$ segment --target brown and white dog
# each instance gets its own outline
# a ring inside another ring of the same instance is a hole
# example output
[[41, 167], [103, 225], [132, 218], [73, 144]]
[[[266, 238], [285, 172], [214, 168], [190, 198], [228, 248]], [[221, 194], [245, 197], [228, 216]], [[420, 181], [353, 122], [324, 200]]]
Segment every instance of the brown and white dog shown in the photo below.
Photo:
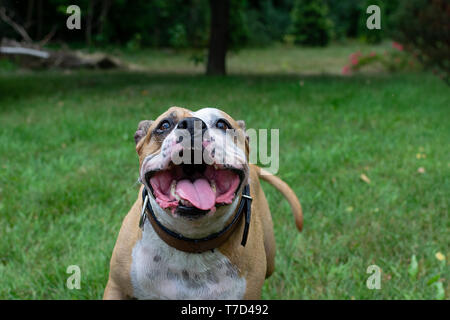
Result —
[[[136, 201], [124, 220], [111, 258], [109, 279], [104, 292], [104, 299], [259, 299], [264, 280], [274, 272], [275, 244], [272, 219], [267, 201], [259, 181], [259, 177], [275, 186], [288, 200], [295, 217], [297, 228], [301, 231], [303, 220], [301, 206], [293, 191], [280, 179], [249, 163], [249, 146], [244, 121], [236, 121], [219, 109], [207, 108], [194, 112], [183, 108], [173, 107], [153, 121], [141, 121], [135, 135], [136, 147], [140, 163], [140, 180], [143, 184]], [[237, 131], [237, 139], [225, 139], [229, 130]], [[219, 160], [231, 155], [228, 162]], [[201, 151], [199, 159], [195, 151]], [[246, 192], [250, 189], [250, 197]]]

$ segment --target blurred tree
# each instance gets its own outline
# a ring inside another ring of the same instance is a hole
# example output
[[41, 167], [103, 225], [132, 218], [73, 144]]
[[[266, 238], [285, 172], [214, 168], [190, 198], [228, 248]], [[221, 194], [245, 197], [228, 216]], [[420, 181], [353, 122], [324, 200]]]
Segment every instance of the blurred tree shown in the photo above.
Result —
[[[58, 40], [74, 46], [82, 46], [90, 43], [95, 46], [110, 45], [124, 45], [135, 49], [138, 38], [140, 46], [183, 48], [187, 47], [200, 48], [207, 48], [209, 44], [211, 13], [209, 0], [76, 0], [30, 0], [24, 1], [2, 0], [0, 5], [5, 7], [14, 20], [24, 27], [32, 39], [41, 39], [55, 29], [53, 40]], [[293, 25], [304, 29], [296, 39], [299, 43], [313, 37], [320, 39], [334, 38], [340, 39], [349, 37], [371, 42], [377, 42], [389, 36], [389, 32], [393, 27], [392, 16], [400, 0], [230, 0], [228, 43], [229, 50], [251, 45], [268, 45], [282, 40], [287, 33], [292, 32]], [[69, 30], [65, 28], [66, 8], [75, 2], [82, 10], [82, 30]], [[365, 24], [367, 18], [366, 9], [369, 4], [378, 4], [382, 10], [382, 31], [367, 30]], [[0, 30], [3, 35], [16, 36], [10, 28], [0, 23]], [[334, 25], [328, 24], [330, 19]]]
[[[309, 45], [326, 45], [330, 39], [357, 38], [369, 42], [378, 42], [391, 35], [397, 18], [393, 14], [399, 2], [406, 9], [408, 1], [390, 0], [221, 0], [214, 1], [208, 0], [81, 0], [74, 1], [82, 11], [82, 30], [69, 30], [64, 26], [67, 18], [66, 8], [74, 2], [73, 0], [29, 0], [25, 1], [1, 0], [1, 4], [12, 18], [25, 29], [32, 39], [38, 40], [54, 34], [53, 43], [64, 42], [72, 47], [97, 46], [123, 46], [130, 50], [137, 50], [143, 47], [198, 48], [202, 49], [209, 48], [207, 67], [208, 73], [224, 73], [226, 50], [234, 50], [250, 45], [269, 45], [278, 41], [283, 41], [286, 34], [290, 32], [295, 43]], [[369, 4], [378, 4], [382, 11], [382, 30], [368, 30], [366, 26], [367, 15], [366, 10]], [[10, 27], [0, 21], [0, 35], [20, 40], [21, 36]], [[420, 0], [412, 0], [408, 2], [415, 3]], [[204, 57], [197, 60], [205, 61]]]
[[296, 44], [315, 46], [326, 46], [330, 40], [331, 37], [332, 23], [328, 16], [328, 8], [326, 4], [323, 0], [297, 0], [292, 11], [292, 34], [294, 35]]
[[352, 38], [356, 38], [358, 35], [358, 23], [360, 15], [362, 11], [361, 1], [347, 1], [325, 0], [329, 8], [329, 14], [330, 18], [333, 22], [334, 30], [334, 37], [337, 39], [341, 39], [349, 37]]
[[226, 72], [226, 54], [228, 47], [230, 4], [230, 0], [210, 0], [211, 19], [210, 28], [210, 32], [209, 49], [207, 67], [206, 73], [209, 75], [224, 75]]
[[291, 24], [291, 18], [290, 13], [293, 6], [293, 1], [289, 0], [259, 0], [257, 1], [248, 1], [247, 7], [242, 11], [245, 18], [245, 25], [247, 29], [248, 35], [245, 43], [254, 46], [266, 46], [278, 41], [279, 42], [283, 41], [284, 36], [289, 32], [289, 28]]
[[247, 7], [248, 5], [246, 0], [230, 0], [229, 26], [228, 39], [229, 43], [228, 47], [232, 50], [236, 50], [245, 46], [248, 42], [250, 36], [249, 31], [247, 24]]

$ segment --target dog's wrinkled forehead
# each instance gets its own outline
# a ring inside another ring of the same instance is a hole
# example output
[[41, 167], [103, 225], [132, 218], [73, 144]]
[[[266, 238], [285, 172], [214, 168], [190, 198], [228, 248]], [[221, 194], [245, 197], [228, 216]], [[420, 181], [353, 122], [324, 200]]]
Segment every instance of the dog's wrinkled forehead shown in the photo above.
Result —
[[226, 118], [229, 121], [235, 122], [234, 121], [229, 115], [222, 111], [218, 109], [214, 108], [204, 108], [197, 111], [191, 113], [193, 117], [196, 117], [200, 119], [208, 125], [208, 127], [212, 126], [218, 119]]
[[228, 120], [233, 127], [239, 127], [236, 121], [230, 116], [221, 110], [214, 108], [206, 108], [200, 109], [196, 111], [192, 111], [188, 109], [177, 107], [171, 107], [170, 109], [159, 116], [155, 122], [156, 125], [160, 119], [164, 119], [168, 117], [172, 118], [178, 122], [183, 119], [189, 117], [195, 117], [200, 119], [207, 124], [208, 128], [214, 125], [218, 119], [222, 119], [224, 118]]
[[155, 121], [155, 125], [156, 125], [162, 120], [168, 118], [170, 118], [177, 122], [182, 119], [187, 117], [191, 117], [192, 111], [184, 108], [178, 107], [171, 107], [165, 112], [160, 115]]

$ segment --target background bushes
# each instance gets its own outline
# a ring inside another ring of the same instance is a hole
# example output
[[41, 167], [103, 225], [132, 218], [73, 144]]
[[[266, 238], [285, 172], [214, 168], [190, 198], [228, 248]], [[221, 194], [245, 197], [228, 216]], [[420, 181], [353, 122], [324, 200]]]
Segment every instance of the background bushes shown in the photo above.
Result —
[[448, 83], [450, 82], [450, 3], [446, 0], [411, 0], [404, 3], [399, 8], [393, 20], [395, 25], [393, 37], [406, 46], [408, 50], [413, 52], [416, 57], [426, 66], [430, 68], [440, 77]]
[[319, 46], [323, 46], [327, 45], [331, 38], [332, 24], [331, 20], [328, 17], [328, 6], [321, 0], [297, 0], [292, 12], [292, 28], [291, 32], [294, 37], [294, 43], [302, 45]]
[[[229, 47], [233, 49], [248, 46], [266, 46], [289, 39], [299, 45], [318, 46], [325, 46], [331, 41], [341, 41], [349, 38], [371, 43], [376, 43], [388, 38], [393, 38], [406, 45], [406, 49], [413, 50], [424, 64], [433, 68], [445, 78], [448, 78], [449, 62], [449, 38], [450, 4], [445, 0], [338, 0], [231, 0]], [[210, 14], [208, 0], [170, 0], [48, 0], [20, 1], [4, 0], [1, 5], [13, 19], [23, 26], [35, 41], [42, 39], [53, 30], [55, 34], [52, 39], [53, 43], [64, 43], [70, 46], [123, 46], [131, 50], [147, 47], [194, 48], [204, 48], [208, 47]], [[66, 7], [72, 4], [80, 6], [82, 13], [82, 30], [69, 30], [64, 26], [67, 18]], [[371, 4], [378, 4], [382, 12], [381, 30], [370, 30], [366, 29], [367, 7]], [[4, 23], [0, 22], [0, 37], [15, 38], [19, 40], [20, 36]]]

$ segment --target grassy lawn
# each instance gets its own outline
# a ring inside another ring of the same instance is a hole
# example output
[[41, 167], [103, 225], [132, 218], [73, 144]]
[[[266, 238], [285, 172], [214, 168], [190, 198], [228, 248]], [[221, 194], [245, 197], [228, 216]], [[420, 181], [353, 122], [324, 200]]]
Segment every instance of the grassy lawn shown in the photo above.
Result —
[[[227, 77], [206, 77], [182, 55], [150, 52], [127, 56], [128, 60], [145, 64], [152, 72], [3, 72], [0, 77], [0, 299], [101, 299], [107, 279], [110, 257], [122, 220], [137, 196], [138, 159], [134, 147], [133, 135], [140, 120], [154, 118], [173, 104], [194, 109], [207, 106], [218, 106], [237, 119], [245, 119], [248, 128], [280, 128], [280, 177], [290, 184], [302, 202], [305, 220], [304, 233], [297, 233], [288, 204], [270, 185], [263, 185], [274, 219], [277, 250], [275, 274], [265, 282], [262, 298], [268, 299], [435, 299], [437, 290], [433, 279], [440, 279], [449, 299], [450, 220], [449, 215], [450, 167], [450, 90], [442, 81], [427, 73], [357, 75], [350, 78], [337, 75], [354, 48], [339, 47], [326, 49], [256, 49], [238, 52], [230, 58], [231, 75]], [[81, 290], [66, 289], [66, 267], [77, 264], [82, 271]], [[367, 269], [373, 263], [382, 269], [381, 290], [370, 290], [366, 287]], [[417, 274], [408, 274], [413, 254], [418, 260]], [[435, 257], [439, 251], [448, 258], [441, 261]], [[370, 185], [359, 178], [364, 173], [370, 180]]]

